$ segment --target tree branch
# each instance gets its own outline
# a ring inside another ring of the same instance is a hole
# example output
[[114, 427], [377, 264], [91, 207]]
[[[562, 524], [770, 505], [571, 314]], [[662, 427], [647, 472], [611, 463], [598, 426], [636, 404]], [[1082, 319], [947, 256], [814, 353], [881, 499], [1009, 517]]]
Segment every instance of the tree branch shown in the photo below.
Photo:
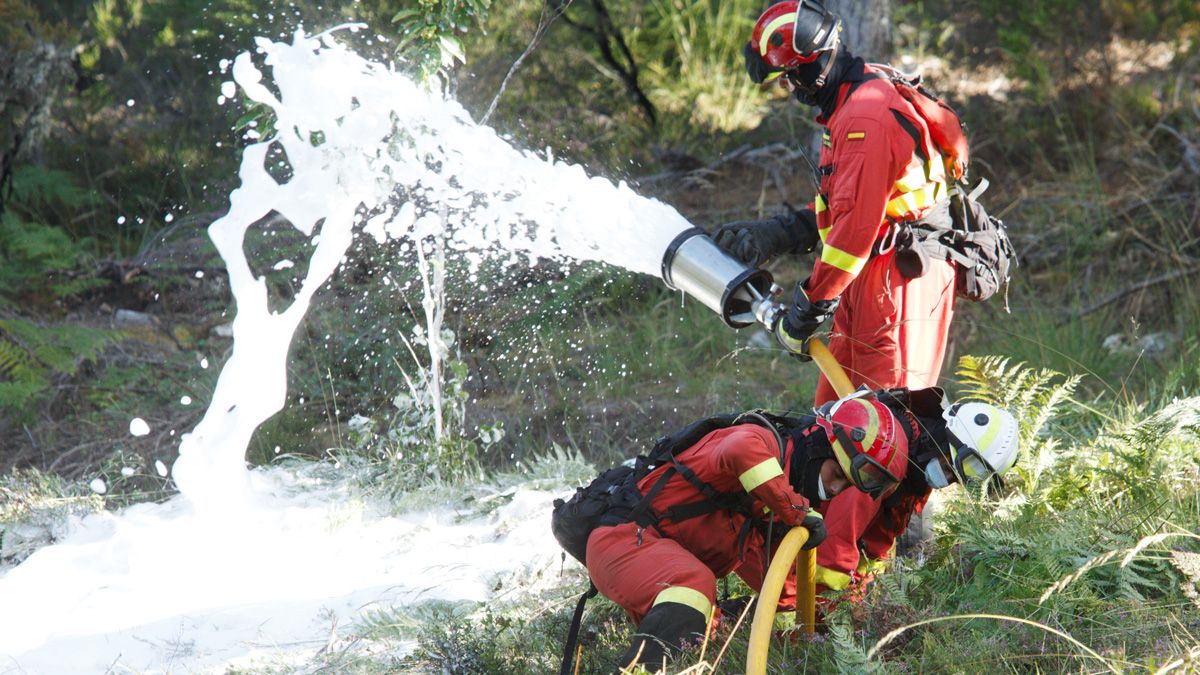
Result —
[[1077, 319], [1094, 312], [1131, 294], [1141, 290], [1200, 272], [1200, 264], [1186, 269], [1178, 270], [1136, 283], [1106, 297], [1084, 308], [1075, 314], [1070, 320]]
[[[639, 70], [636, 61], [624, 40], [619, 29], [615, 26], [607, 9], [602, 0], [591, 0], [596, 17], [595, 26], [587, 26], [572, 20], [565, 12], [569, 2], [559, 2], [560, 13], [564, 22], [576, 30], [588, 35], [594, 39], [604, 61], [616, 70], [620, 78], [648, 119], [652, 128], [657, 127], [657, 111], [643, 91], [638, 81]], [[623, 58], [623, 62], [614, 53], [611, 43], [615, 43]]]

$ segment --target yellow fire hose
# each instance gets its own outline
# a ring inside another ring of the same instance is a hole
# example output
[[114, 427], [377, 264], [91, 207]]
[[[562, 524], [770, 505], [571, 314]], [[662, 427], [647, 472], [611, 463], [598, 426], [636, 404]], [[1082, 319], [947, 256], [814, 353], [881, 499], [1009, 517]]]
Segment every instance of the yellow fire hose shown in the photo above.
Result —
[[[797, 595], [798, 623], [805, 634], [815, 633], [815, 550], [801, 550], [808, 538], [808, 530], [796, 526], [783, 538], [770, 564], [760, 592], [752, 624], [746, 666], [746, 675], [765, 675], [770, 639], [773, 632], [777, 604], [794, 560], [797, 579]], [[823, 342], [816, 338], [810, 338], [807, 344], [808, 352], [840, 398], [852, 393], [854, 388], [844, 371]]]

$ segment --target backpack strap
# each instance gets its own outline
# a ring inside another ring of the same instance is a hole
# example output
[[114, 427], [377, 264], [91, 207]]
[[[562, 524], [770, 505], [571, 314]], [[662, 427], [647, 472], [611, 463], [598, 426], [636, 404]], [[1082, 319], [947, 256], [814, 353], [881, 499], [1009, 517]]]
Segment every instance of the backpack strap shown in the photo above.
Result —
[[[639, 457], [637, 461], [640, 469], [669, 462], [662, 474], [631, 509], [628, 519], [643, 528], [652, 527], [661, 534], [660, 522], [665, 519], [676, 523], [722, 510], [727, 510], [743, 514], [751, 525], [758, 519], [752, 508], [753, 498], [745, 492], [720, 492], [703, 480], [676, 455], [692, 447], [711, 432], [739, 424], [752, 423], [766, 428], [772, 433], [778, 448], [778, 458], [781, 466], [785, 460], [786, 442], [779, 429], [790, 421], [786, 417], [778, 418], [756, 409], [736, 415], [717, 415], [694, 422], [678, 432], [659, 438], [649, 457]], [[654, 510], [651, 504], [675, 474], [679, 474], [702, 495], [702, 499], [671, 507], [660, 513]], [[744, 528], [738, 537], [743, 541], [749, 530]], [[639, 471], [640, 476], [648, 475]]]
[[585, 603], [597, 594], [598, 590], [589, 579], [589, 589], [579, 598], [573, 615], [564, 649], [560, 675], [571, 675], [582, 617]]

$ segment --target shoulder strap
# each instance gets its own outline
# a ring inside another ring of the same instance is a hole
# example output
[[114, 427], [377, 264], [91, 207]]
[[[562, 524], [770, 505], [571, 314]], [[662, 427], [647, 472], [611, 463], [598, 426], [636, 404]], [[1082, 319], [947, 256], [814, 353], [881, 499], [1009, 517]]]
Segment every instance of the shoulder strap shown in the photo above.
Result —
[[[757, 409], [738, 414], [716, 415], [696, 421], [678, 432], [660, 438], [647, 461], [657, 464], [670, 462], [662, 474], [632, 509], [630, 519], [643, 527], [656, 526], [664, 518], [676, 523], [720, 510], [730, 510], [742, 513], [752, 518], [752, 498], [744, 492], [720, 492], [699, 477], [694, 471], [678, 458], [678, 454], [692, 447], [710, 433], [719, 429], [746, 423], [754, 423], [771, 431], [777, 445], [779, 463], [783, 464], [786, 452], [786, 443], [778, 428], [780, 423], [763, 411]], [[676, 472], [700, 493], [703, 499], [670, 508], [661, 514], [654, 512], [650, 504], [662, 491], [667, 483]], [[782, 421], [787, 418], [775, 418]]]
[[598, 590], [589, 579], [589, 589], [579, 598], [573, 615], [564, 649], [560, 675], [571, 675], [573, 663], [576, 656], [575, 652], [581, 623], [582, 615], [586, 601], [597, 594]]

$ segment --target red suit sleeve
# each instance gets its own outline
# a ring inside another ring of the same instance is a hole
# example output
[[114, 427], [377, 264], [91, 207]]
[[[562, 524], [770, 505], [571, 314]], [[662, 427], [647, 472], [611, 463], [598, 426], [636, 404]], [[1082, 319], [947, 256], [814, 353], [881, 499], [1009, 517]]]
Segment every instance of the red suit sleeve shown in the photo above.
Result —
[[930, 488], [921, 480], [906, 480], [895, 495], [885, 500], [877, 517], [860, 537], [861, 548], [870, 558], [878, 560], [886, 559], [897, 538], [904, 533], [913, 514], [922, 512], [930, 493]]
[[793, 490], [779, 461], [779, 451], [773, 434], [759, 426], [745, 425], [722, 440], [714, 450], [714, 457], [721, 470], [736, 477], [746, 491], [761, 501], [787, 525], [795, 526], [801, 524], [809, 508], [808, 501]]
[[830, 213], [830, 227], [825, 237], [820, 258], [815, 264], [807, 286], [808, 295], [813, 301], [837, 298], [864, 266], [878, 237], [895, 182], [911, 159], [915, 146], [911, 137], [901, 129], [885, 107], [882, 118], [858, 115], [831, 120], [832, 172], [823, 184]]

